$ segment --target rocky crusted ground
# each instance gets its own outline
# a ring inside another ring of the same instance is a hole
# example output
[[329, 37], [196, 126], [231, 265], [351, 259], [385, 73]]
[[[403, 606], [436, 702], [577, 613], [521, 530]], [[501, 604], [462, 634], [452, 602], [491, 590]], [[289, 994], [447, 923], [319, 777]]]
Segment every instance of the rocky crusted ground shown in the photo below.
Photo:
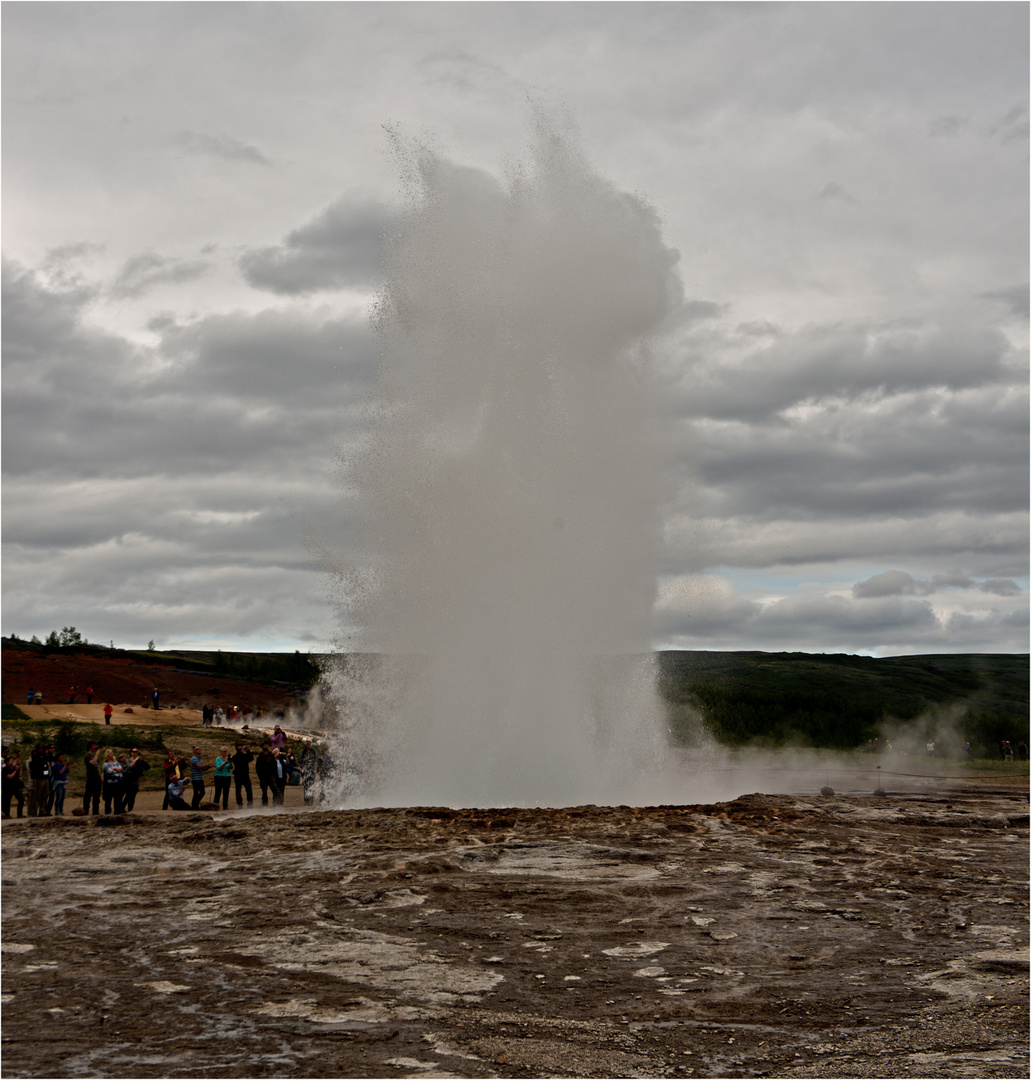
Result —
[[546, 1076], [1027, 1077], [1028, 814], [1026, 792], [968, 789], [908, 798], [751, 796], [711, 806], [492, 810], [403, 809], [237, 816], [35, 819], [3, 832], [3, 1076], [539, 1077]]

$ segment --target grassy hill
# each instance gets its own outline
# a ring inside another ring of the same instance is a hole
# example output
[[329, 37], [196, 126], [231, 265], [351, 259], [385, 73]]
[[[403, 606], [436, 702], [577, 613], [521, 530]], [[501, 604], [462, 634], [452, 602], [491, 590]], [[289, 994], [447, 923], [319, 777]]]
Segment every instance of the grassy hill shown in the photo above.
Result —
[[[803, 745], [850, 750], [886, 736], [915, 745], [930, 737], [954, 752], [968, 739], [979, 757], [997, 757], [1000, 739], [1007, 738], [1015, 745], [1028, 741], [1029, 668], [1027, 654], [950, 654], [877, 658], [839, 654], [677, 651], [658, 653], [661, 691], [673, 737], [685, 744], [698, 737], [700, 726], [725, 745]], [[98, 689], [139, 665], [146, 689], [163, 678], [168, 683], [200, 674], [222, 684], [262, 684], [299, 697], [319, 680], [326, 657], [319, 654], [204, 651], [112, 650], [93, 645], [54, 647], [3, 638], [4, 701], [18, 704], [26, 686], [42, 686], [39, 662], [54, 672], [47, 700], [58, 700], [71, 682], [84, 686], [91, 679]], [[79, 665], [67, 673], [53, 666], [63, 660]]]
[[256, 682], [308, 687], [317, 682], [321, 674], [318, 656], [308, 653], [265, 653], [253, 652], [181, 650], [180, 651], [140, 652], [139, 657], [157, 656], [166, 661], [171, 660], [182, 670], [207, 673], [225, 678], [243, 679]]
[[1029, 667], [1027, 654], [952, 654], [874, 658], [842, 654], [666, 652], [660, 654], [660, 686], [674, 736], [687, 742], [701, 717], [706, 728], [722, 743], [734, 745], [756, 742], [768, 745], [798, 744], [846, 749], [864, 745], [872, 738], [907, 737], [915, 742], [932, 736], [958, 745], [968, 738], [977, 756], [997, 757], [1000, 739], [1028, 742]]

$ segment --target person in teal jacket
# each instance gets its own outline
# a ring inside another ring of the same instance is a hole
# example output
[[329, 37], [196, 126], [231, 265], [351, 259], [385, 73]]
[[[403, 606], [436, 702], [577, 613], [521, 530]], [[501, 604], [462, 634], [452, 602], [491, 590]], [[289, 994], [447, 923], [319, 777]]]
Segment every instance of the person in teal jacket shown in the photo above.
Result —
[[215, 760], [214, 783], [214, 800], [217, 806], [221, 797], [222, 809], [228, 809], [229, 797], [232, 769], [232, 763], [227, 746], [222, 746]]

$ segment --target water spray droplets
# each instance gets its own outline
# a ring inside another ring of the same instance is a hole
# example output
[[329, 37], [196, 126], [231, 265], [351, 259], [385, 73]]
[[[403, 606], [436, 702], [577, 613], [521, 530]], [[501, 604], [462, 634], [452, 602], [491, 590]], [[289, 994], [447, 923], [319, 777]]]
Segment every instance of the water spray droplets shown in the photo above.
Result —
[[382, 417], [355, 477], [379, 559], [374, 588], [364, 591], [353, 616], [365, 628], [365, 648], [382, 656], [364, 667], [355, 664], [334, 680], [345, 740], [364, 765], [352, 800], [460, 805], [562, 804], [619, 799], [661, 751], [661, 727], [647, 652], [658, 488], [648, 408], [633, 366], [635, 350], [677, 296], [676, 254], [664, 246], [654, 212], [591, 172], [571, 140], [541, 126], [533, 161], [506, 186], [485, 173], [453, 164], [421, 147], [408, 148], [403, 174], [417, 190], [388, 251], [388, 280], [375, 319], [382, 347]]

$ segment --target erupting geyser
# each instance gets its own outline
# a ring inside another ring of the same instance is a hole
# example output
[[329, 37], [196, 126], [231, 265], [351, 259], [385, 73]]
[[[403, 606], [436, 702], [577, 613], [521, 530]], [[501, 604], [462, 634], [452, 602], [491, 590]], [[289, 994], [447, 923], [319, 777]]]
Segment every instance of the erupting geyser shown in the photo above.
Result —
[[410, 191], [409, 206], [387, 248], [387, 282], [375, 316], [382, 352], [381, 399], [368, 451], [354, 470], [377, 562], [356, 592], [353, 615], [365, 635], [360, 647], [381, 657], [370, 665], [343, 667], [332, 681], [340, 716], [343, 796], [352, 803], [452, 805], [563, 805], [648, 799], [647, 778], [661, 758], [666, 741], [648, 656], [658, 485], [643, 366], [643, 343], [680, 295], [675, 252], [663, 245], [657, 216], [639, 198], [618, 191], [591, 171], [573, 139], [539, 123], [531, 163], [503, 184], [481, 171], [458, 166], [419, 146], [399, 149]]

